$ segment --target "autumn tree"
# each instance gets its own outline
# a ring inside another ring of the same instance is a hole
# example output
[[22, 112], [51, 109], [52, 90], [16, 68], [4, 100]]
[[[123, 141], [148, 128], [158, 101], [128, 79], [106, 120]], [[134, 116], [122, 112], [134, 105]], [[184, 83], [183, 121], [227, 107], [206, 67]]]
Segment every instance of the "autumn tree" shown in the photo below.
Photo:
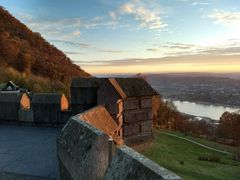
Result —
[[233, 113], [228, 112], [224, 112], [219, 121], [218, 129], [217, 130], [218, 136], [225, 139], [229, 139], [234, 140], [237, 145], [240, 145], [240, 114], [238, 113], [233, 112]]

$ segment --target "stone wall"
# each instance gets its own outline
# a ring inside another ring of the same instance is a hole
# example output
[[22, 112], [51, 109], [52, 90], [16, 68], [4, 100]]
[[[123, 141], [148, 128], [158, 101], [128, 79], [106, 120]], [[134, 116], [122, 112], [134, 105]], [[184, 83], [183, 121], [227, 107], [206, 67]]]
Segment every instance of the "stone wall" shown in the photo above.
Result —
[[[155, 163], [125, 145], [116, 147], [115, 145], [109, 147], [109, 137], [101, 131], [92, 126], [86, 122], [81, 120], [79, 115], [70, 118], [70, 119], [62, 130], [58, 137], [57, 145], [57, 149], [60, 171], [60, 180], [77, 180], [81, 179], [96, 180], [104, 179], [108, 180], [117, 179], [121, 180], [130, 179], [173, 179], [181, 179], [180, 177]], [[111, 149], [115, 151], [110, 153]], [[113, 153], [113, 159], [111, 156]]]
[[118, 147], [116, 153], [110, 165], [109, 166], [104, 179], [107, 180], [117, 179], [120, 180], [130, 180], [134, 179], [149, 180], [157, 180], [161, 179], [168, 180], [177, 180], [181, 179], [180, 177], [166, 169], [160, 166], [134, 150], [126, 146]]
[[71, 107], [74, 114], [80, 113], [97, 105], [97, 95], [98, 87], [71, 87]]
[[122, 110], [123, 118], [123, 135], [124, 139], [127, 144], [133, 144], [138, 143], [145, 142], [152, 139], [152, 122], [153, 118], [152, 107], [152, 97], [150, 96], [151, 97], [131, 98], [127, 98], [123, 103], [123, 112]]
[[30, 123], [34, 122], [34, 118], [33, 111], [32, 109], [24, 110], [25, 109], [20, 109], [18, 112], [18, 121], [23, 122], [30, 122]]
[[70, 119], [60, 133], [58, 137], [57, 150], [60, 168], [60, 172], [61, 180], [75, 180], [86, 179], [90, 180], [93, 179], [98, 180], [103, 179], [106, 170], [108, 166], [108, 154], [109, 156], [108, 147], [108, 136], [99, 130], [91, 126], [87, 123], [83, 121], [79, 120], [77, 116], [70, 118]]

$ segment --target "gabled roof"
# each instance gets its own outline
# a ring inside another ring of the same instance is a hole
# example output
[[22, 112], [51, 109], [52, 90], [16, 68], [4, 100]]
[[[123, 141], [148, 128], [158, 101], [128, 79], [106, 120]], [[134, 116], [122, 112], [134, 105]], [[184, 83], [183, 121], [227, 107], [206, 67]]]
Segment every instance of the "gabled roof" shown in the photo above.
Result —
[[10, 81], [6, 84], [7, 86], [10, 85], [16, 88], [19, 88], [19, 86], [18, 86], [14, 83], [11, 81]]
[[8, 83], [4, 83], [0, 84], [0, 90], [6, 91], [9, 89], [7, 89], [10, 85], [13, 89], [10, 91], [15, 91], [19, 89], [19, 86], [18, 86], [14, 83], [11, 81], [6, 82]]
[[31, 102], [37, 104], [37, 103], [42, 104], [59, 104], [61, 103], [61, 99], [63, 95], [62, 94], [54, 93], [32, 93], [31, 96]]
[[158, 95], [158, 94], [144, 79], [140, 78], [110, 78], [109, 81], [117, 91], [122, 98], [130, 97], [134, 97], [149, 96]]

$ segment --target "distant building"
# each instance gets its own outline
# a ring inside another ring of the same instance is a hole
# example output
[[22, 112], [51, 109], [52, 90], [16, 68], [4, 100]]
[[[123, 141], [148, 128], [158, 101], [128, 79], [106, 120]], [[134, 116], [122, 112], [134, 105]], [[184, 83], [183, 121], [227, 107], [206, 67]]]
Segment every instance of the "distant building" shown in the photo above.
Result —
[[63, 111], [67, 111], [69, 107], [69, 104], [67, 99], [65, 95], [61, 94], [53, 93], [33, 93], [31, 96], [31, 106], [33, 110], [34, 114], [34, 122], [39, 123], [55, 123], [59, 122], [62, 110]]
[[0, 120], [9, 121], [18, 121], [18, 118], [19, 110], [26, 110], [30, 109], [30, 100], [27, 94], [23, 93], [13, 92], [7, 92], [2, 91], [1, 93], [0, 91]]
[[11, 81], [10, 81], [6, 83], [5, 83], [3, 87], [2, 86], [2, 91], [18, 91], [19, 90], [19, 86], [18, 86]]

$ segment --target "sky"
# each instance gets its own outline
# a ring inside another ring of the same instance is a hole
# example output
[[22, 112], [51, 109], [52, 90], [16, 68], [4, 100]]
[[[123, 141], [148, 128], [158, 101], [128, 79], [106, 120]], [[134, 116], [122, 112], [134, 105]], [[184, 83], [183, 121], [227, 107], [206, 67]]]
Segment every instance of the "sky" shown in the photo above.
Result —
[[32, 31], [41, 33], [44, 38], [52, 44], [61, 50], [76, 64], [90, 73], [95, 74], [132, 73], [151, 73], [174, 72], [240, 72], [240, 1], [236, 0], [64, 0], [0, 0], [0, 5], [4, 7], [14, 16], [29, 27]]

